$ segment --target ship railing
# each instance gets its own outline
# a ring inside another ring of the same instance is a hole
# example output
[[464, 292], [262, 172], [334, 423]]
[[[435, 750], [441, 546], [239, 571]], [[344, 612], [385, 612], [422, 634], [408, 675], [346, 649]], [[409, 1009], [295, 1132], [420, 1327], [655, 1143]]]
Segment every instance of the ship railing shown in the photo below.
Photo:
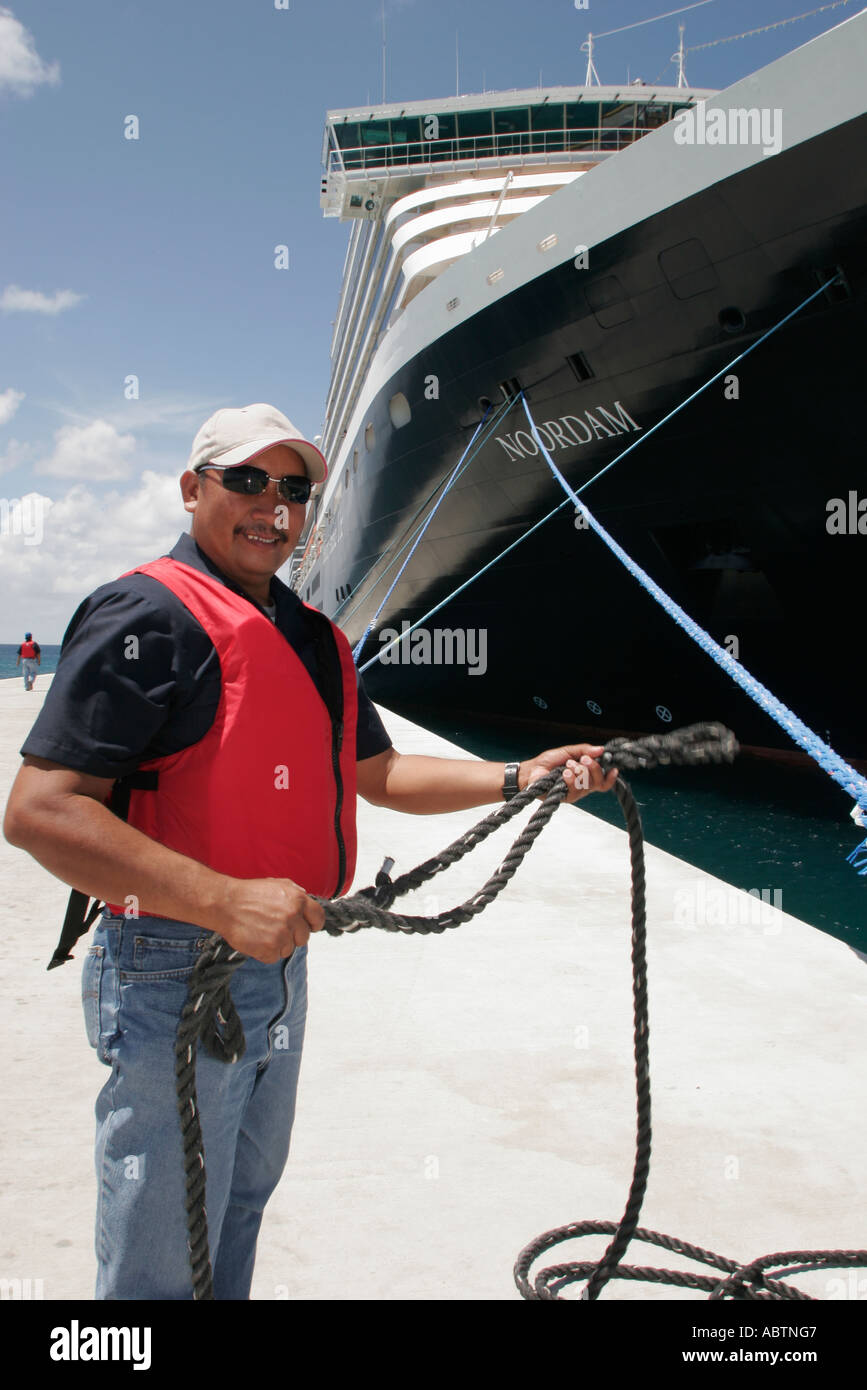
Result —
[[657, 127], [650, 124], [615, 127], [564, 128], [552, 130], [444, 138], [428, 141], [392, 143], [331, 149], [328, 154], [327, 173], [349, 173], [356, 170], [390, 169], [409, 166], [537, 156], [561, 156], [582, 153], [592, 154], [617, 152]]

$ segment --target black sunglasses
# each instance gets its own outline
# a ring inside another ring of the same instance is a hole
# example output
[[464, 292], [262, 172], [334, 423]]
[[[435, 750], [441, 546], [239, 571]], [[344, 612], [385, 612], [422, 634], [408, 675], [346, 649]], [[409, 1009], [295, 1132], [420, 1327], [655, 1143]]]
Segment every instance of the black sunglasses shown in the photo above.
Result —
[[305, 504], [309, 501], [312, 485], [311, 480], [307, 477], [289, 475], [279, 478], [271, 478], [264, 470], [248, 465], [229, 465], [208, 464], [199, 466], [195, 471], [199, 473], [209, 469], [221, 470], [221, 480], [224, 488], [235, 493], [246, 495], [260, 495], [264, 493], [270, 480], [277, 483], [279, 495], [288, 502]]

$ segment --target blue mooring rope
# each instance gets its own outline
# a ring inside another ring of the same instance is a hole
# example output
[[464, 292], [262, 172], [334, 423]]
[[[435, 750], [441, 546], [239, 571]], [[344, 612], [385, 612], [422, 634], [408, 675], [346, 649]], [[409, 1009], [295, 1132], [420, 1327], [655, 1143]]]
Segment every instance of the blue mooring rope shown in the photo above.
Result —
[[[384, 580], [388, 572], [398, 561], [401, 555], [417, 534], [425, 529], [432, 518], [432, 514], [425, 519], [414, 532], [411, 528], [444, 483], [441, 477], [433, 487], [425, 500], [420, 504], [400, 538], [401, 544], [364, 597], [369, 598]], [[383, 553], [378, 560], [373, 562], [355, 588], [340, 604], [334, 612], [332, 620], [337, 621], [349, 601], [353, 600], [352, 606], [344, 617], [345, 622], [362, 604], [362, 595], [365, 585], [379, 563], [384, 560], [396, 543], [395, 540]], [[479, 426], [456, 467], [457, 476], [450, 477], [447, 482], [447, 489], [451, 487], [457, 479], [473, 461], [487, 439], [483, 437], [472, 455], [468, 452], [478, 435], [485, 418], [484, 415]], [[510, 400], [498, 406], [488, 423], [487, 430], [489, 436], [512, 407], [514, 402]], [[367, 628], [368, 634], [388, 597], [388, 593]], [[358, 643], [352, 654], [357, 665]], [[442, 500], [441, 496], [433, 510], [435, 511]], [[494, 407], [489, 405], [485, 415]], [[394, 585], [389, 590], [390, 595]]]
[[[775, 696], [726, 652], [665, 593], [617, 544], [590, 514], [554, 464], [537, 431], [522, 390], [520, 396], [532, 431], [552, 472], [567, 493], [565, 500], [550, 511], [359, 668], [360, 675], [438, 612], [572, 501], [614, 553], [647, 590], [694, 640], [833, 778], [857, 803], [857, 824], [867, 826], [867, 782]], [[583, 491], [677, 414], [712, 384], [729, 371], [840, 279], [838, 274], [833, 276], [710, 378], [582, 485], [578, 492]], [[867, 842], [867, 838], [846, 857], [860, 875], [867, 875]], [[356, 665], [362, 645], [409, 560], [409, 556], [353, 653]], [[478, 428], [455, 470], [460, 468], [478, 433]], [[447, 491], [456, 477], [454, 472], [447, 485]]]
[[[861, 813], [867, 818], [867, 780], [859, 774], [769, 690], [746, 670], [731, 654], [724, 649], [669, 596], [622, 548], [592, 515], [554, 463], [539, 434], [523, 392], [521, 398], [531, 431], [552, 473], [582, 516], [639, 583], [665, 610], [684, 631], [798, 744], [842, 787], [857, 801]], [[867, 875], [867, 838], [847, 858], [861, 875]]]
[[376, 612], [368, 623], [361, 637], [352, 652], [353, 660], [356, 665], [367, 638], [427, 529], [437, 512], [442, 502], [463, 469], [464, 462], [493, 407], [489, 405], [486, 409], [464, 452], [452, 472], [442, 492], [421, 528], [404, 561], [381, 602]]
[[[579, 492], [583, 490], [622, 460], [629, 453], [641, 444], [708, 387], [759, 346], [810, 303], [841, 278], [836, 274], [758, 338], [755, 342], [739, 354], [670, 412], [614, 458], [611, 462], [585, 482]], [[359, 668], [360, 675], [430, 618], [438, 612], [566, 506], [570, 503], [568, 498], [550, 511], [421, 617]], [[358, 646], [352, 655], [358, 664]]]

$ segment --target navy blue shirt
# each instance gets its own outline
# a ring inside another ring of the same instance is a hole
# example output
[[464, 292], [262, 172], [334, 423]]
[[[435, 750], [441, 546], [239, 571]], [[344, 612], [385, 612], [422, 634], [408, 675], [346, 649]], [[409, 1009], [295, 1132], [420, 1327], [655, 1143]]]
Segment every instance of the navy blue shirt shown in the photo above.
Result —
[[[200, 623], [173, 592], [150, 575], [133, 574], [102, 585], [81, 603], [65, 632], [58, 665], [41, 710], [20, 753], [43, 758], [95, 777], [116, 779], [135, 770], [144, 761], [178, 752], [203, 738], [213, 723], [221, 695], [221, 674], [217, 651]], [[314, 637], [302, 601], [274, 576], [270, 584], [271, 603], [276, 606], [276, 626], [287, 639], [319, 688]], [[391, 746], [391, 741], [359, 679], [356, 754], [358, 761], [378, 754]], [[183, 534], [170, 553], [170, 557], [213, 577], [255, 605], [261, 607], [221, 572], [189, 534]], [[124, 655], [132, 638], [138, 640], [137, 660]]]

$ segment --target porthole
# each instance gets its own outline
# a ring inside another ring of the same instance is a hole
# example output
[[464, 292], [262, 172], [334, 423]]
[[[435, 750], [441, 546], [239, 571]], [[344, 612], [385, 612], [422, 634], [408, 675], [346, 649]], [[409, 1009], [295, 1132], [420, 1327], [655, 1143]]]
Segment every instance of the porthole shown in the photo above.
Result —
[[503, 396], [504, 400], [509, 401], [518, 399], [522, 393], [522, 388], [519, 379], [515, 377], [506, 380], [499, 383], [499, 388]]
[[402, 392], [398, 392], [389, 400], [389, 412], [392, 423], [396, 429], [402, 428], [411, 421], [411, 410], [408, 400]]
[[582, 383], [592, 378], [594, 374], [584, 353], [579, 351], [570, 355], [566, 358], [578, 382]]
[[736, 306], [727, 306], [718, 313], [718, 321], [721, 327], [728, 333], [733, 334], [740, 333], [745, 328], [746, 320], [742, 311]]
[[353, 473], [356, 473], [358, 468], [359, 451], [356, 447], [353, 452], [353, 462], [352, 466], [353, 470]]
[[375, 441], [375, 434], [374, 427], [372, 422], [368, 422], [365, 428], [364, 436], [365, 446], [368, 452], [373, 449]]

